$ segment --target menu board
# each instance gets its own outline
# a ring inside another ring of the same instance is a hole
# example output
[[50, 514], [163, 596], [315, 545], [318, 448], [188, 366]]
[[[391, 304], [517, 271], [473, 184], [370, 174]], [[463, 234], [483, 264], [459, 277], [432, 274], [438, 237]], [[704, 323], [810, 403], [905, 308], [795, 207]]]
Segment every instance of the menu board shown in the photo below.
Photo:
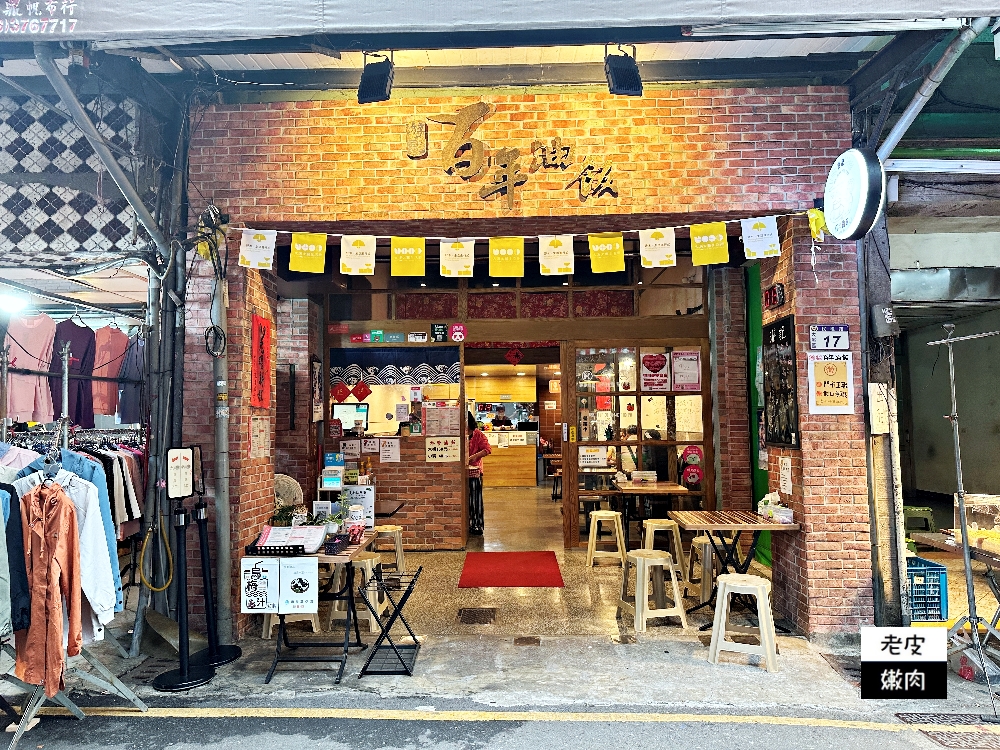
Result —
[[794, 316], [788, 316], [763, 327], [764, 339], [763, 348], [765, 437], [768, 445], [783, 446], [799, 448], [796, 360], [794, 333]]
[[461, 436], [461, 424], [462, 410], [459, 406], [429, 403], [424, 402], [423, 411], [424, 435], [429, 436]]
[[425, 457], [426, 461], [431, 463], [440, 462], [459, 462], [461, 459], [461, 438], [457, 437], [427, 437], [425, 440]]

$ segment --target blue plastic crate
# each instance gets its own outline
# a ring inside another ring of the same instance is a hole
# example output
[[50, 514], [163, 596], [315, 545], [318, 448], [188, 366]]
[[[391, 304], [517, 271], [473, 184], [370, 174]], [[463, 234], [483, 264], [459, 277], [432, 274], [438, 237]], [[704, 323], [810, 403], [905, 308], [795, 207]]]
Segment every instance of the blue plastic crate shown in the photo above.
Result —
[[943, 621], [948, 619], [948, 594], [947, 569], [945, 565], [918, 557], [912, 556], [907, 558], [907, 574], [910, 586], [910, 613], [912, 621]]

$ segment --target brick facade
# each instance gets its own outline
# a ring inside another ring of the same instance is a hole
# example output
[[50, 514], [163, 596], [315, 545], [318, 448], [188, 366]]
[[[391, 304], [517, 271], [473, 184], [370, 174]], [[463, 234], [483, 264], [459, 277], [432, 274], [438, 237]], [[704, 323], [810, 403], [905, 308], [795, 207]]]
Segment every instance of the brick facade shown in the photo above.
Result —
[[[801, 450], [769, 447], [770, 491], [778, 491], [779, 457], [791, 457], [793, 495], [781, 497], [789, 503], [801, 532], [772, 534], [774, 603], [779, 616], [786, 616], [807, 634], [857, 633], [859, 627], [873, 623], [871, 546], [867, 484], [865, 432], [860, 367], [858, 282], [855, 244], [837, 242], [830, 237], [816, 247], [815, 276], [811, 260], [811, 238], [805, 218], [781, 221], [782, 256], [761, 261], [761, 289], [780, 283], [785, 285], [786, 304], [776, 310], [764, 310], [763, 325], [794, 313], [798, 401]], [[809, 324], [849, 324], [854, 355], [855, 413], [848, 415], [809, 415], [806, 352], [809, 350]]]
[[[649, 90], [644, 98], [621, 98], [590, 89], [573, 93], [497, 93], [412, 97], [362, 107], [348, 100], [210, 106], [195, 120], [190, 155], [191, 193], [213, 201], [231, 214], [234, 226], [279, 226], [385, 234], [388, 219], [407, 221], [408, 233], [449, 237], [463, 221], [468, 232], [522, 233], [614, 229], [648, 227], [803, 210], [822, 192], [827, 168], [839, 152], [850, 146], [850, 115], [846, 91], [832, 86], [768, 89]], [[776, 609], [807, 633], [850, 632], [873, 619], [862, 406], [851, 416], [809, 416], [804, 355], [809, 322], [859, 324], [854, 247], [826, 241], [817, 252], [818, 285], [811, 270], [809, 234], [804, 219], [782, 220], [783, 255], [762, 264], [762, 286], [781, 279], [789, 300], [781, 311], [765, 313], [765, 323], [793, 309], [796, 315], [802, 451], [771, 450], [772, 482], [776, 487], [778, 456], [792, 455], [794, 492], [790, 500], [803, 531], [774, 535], [774, 596]], [[290, 318], [296, 331], [298, 304], [278, 303], [271, 274], [232, 268], [230, 283], [231, 446], [234, 560], [271, 513], [275, 466], [296, 467], [315, 448], [275, 428], [275, 413], [288, 405], [255, 411], [244, 402], [249, 375], [249, 317], [252, 311], [278, 321], [277, 340], [288, 334], [281, 321]], [[722, 506], [750, 506], [745, 300], [740, 269], [718, 269], [715, 274], [717, 369]], [[376, 467], [378, 480], [417, 501], [413, 513], [397, 519], [407, 530], [410, 549], [459, 549], [464, 543], [463, 473], [460, 465], [425, 465], [422, 438], [403, 439], [400, 464]], [[503, 199], [481, 200], [478, 189], [494, 177], [492, 168], [472, 183], [445, 173], [440, 152], [453, 127], [428, 122], [429, 157], [413, 160], [405, 155], [406, 123], [449, 114], [482, 99], [494, 109], [473, 134], [493, 157], [500, 148], [518, 147], [527, 180], [510, 211]], [[202, 342], [204, 282], [196, 268], [188, 308], [188, 411], [185, 435], [211, 446], [211, 410], [193, 406], [211, 403], [210, 365]], [[613, 165], [617, 194], [583, 200], [566, 186], [587, 159]], [[532, 142], [559, 136], [573, 147], [570, 169], [529, 171]], [[270, 457], [249, 460], [246, 446], [250, 413], [268, 414], [277, 449]], [[298, 331], [272, 357], [280, 369], [313, 345]], [[238, 632], [247, 633], [249, 620], [238, 617]]]
[[[421, 436], [400, 437], [400, 463], [381, 463], [378, 454], [366, 454], [365, 458], [370, 458], [376, 479], [377, 498], [381, 501], [401, 501], [405, 503], [400, 512], [384, 523], [403, 526], [404, 549], [414, 551], [459, 550], [465, 547], [468, 514], [464, 502], [467, 474], [464, 462], [440, 463], [426, 463], [425, 458], [425, 438]], [[333, 440], [334, 449], [339, 448], [339, 441]]]

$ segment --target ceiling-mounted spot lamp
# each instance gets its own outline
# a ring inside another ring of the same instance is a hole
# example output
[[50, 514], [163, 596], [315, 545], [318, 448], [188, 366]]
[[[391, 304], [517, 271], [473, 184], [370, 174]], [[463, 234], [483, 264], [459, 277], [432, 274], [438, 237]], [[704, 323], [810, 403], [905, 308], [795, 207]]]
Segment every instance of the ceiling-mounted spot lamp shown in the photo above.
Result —
[[364, 52], [364, 65], [358, 91], [358, 103], [361, 104], [388, 101], [390, 97], [394, 78], [394, 66], [391, 58], [380, 54], [381, 59], [371, 63], [366, 62], [369, 53]]
[[642, 96], [643, 91], [641, 78], [636, 60], [636, 45], [625, 45], [633, 47], [631, 56], [622, 50], [620, 43], [617, 47], [620, 54], [608, 54], [608, 45], [605, 45], [605, 70], [610, 94], [616, 95]]

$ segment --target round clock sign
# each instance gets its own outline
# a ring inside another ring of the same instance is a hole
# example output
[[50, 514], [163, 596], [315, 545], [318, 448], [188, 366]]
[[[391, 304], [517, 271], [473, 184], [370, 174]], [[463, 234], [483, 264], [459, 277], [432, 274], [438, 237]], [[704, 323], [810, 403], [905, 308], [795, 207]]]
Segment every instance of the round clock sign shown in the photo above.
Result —
[[828, 230], [839, 240], [856, 240], [861, 238], [870, 230], [883, 208], [886, 192], [885, 172], [880, 161], [874, 152], [860, 149], [851, 149], [844, 152], [837, 158], [828, 175], [824, 196], [824, 213]]

